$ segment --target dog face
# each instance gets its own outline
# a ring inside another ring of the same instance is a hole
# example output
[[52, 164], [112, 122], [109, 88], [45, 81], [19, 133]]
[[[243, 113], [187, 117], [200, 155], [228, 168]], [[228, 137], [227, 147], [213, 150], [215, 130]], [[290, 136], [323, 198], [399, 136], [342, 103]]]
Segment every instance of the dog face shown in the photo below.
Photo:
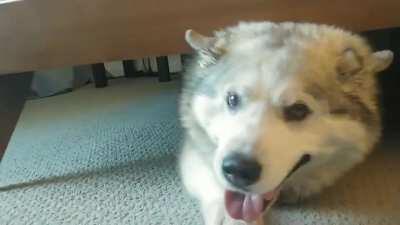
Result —
[[[196, 84], [187, 104], [192, 116], [191, 119], [215, 146], [215, 150], [212, 154], [214, 170], [220, 181], [227, 189], [261, 194], [273, 191], [278, 187], [292, 174], [296, 176], [309, 171], [316, 170], [319, 166], [336, 159], [336, 165], [360, 161], [376, 141], [380, 134], [379, 117], [376, 102], [375, 74], [389, 66], [393, 55], [388, 51], [371, 53], [366, 43], [359, 37], [335, 28], [320, 25], [300, 24], [245, 23], [216, 33], [215, 37], [206, 37], [192, 31], [187, 31], [186, 40], [200, 54], [189, 75], [192, 83]], [[233, 165], [238, 161], [252, 163], [244, 163], [244, 179], [233, 179], [230, 173], [237, 172], [227, 160], [233, 158]]]

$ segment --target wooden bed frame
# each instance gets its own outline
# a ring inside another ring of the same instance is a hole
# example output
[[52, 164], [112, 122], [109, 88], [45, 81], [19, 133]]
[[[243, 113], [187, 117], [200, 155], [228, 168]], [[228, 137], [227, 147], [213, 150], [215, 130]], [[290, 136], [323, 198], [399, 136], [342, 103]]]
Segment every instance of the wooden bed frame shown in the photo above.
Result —
[[305, 0], [301, 1], [291, 0], [198, 0], [194, 1], [182, 0], [148, 0], [144, 1], [134, 0], [97, 0], [93, 1], [75, 0], [23, 0], [0, 4], [0, 74], [4, 74], [53, 68], [82, 64], [90, 64], [125, 59], [133, 59], [148, 56], [157, 56], [175, 53], [183, 53], [189, 50], [183, 39], [184, 31], [189, 28], [193, 28], [205, 33], [224, 26], [235, 24], [239, 20], [303, 21], [333, 24], [356, 31], [360, 31], [400, 26], [400, 0]]

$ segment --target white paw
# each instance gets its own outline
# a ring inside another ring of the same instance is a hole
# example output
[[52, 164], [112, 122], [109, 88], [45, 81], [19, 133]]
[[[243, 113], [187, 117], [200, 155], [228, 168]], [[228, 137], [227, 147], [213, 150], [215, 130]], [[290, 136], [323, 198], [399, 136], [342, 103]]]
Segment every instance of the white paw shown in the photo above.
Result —
[[212, 203], [204, 205], [203, 208], [203, 216], [205, 224], [206, 225], [224, 225], [225, 223], [225, 214], [223, 206], [220, 202], [212, 202]]
[[223, 225], [253, 225], [253, 224], [255, 225], [255, 223], [247, 223], [243, 221], [239, 220], [235, 220], [226, 215], [224, 218], [224, 220], [222, 224]]
[[224, 220], [223, 225], [246, 225], [244, 222], [236, 220], [230, 219], [232, 218], [225, 217]]

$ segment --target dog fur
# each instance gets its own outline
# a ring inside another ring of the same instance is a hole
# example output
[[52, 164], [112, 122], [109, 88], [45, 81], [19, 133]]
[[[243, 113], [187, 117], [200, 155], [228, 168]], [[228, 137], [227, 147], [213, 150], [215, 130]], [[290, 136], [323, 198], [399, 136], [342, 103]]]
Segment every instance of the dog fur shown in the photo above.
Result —
[[[262, 175], [257, 183], [250, 186], [247, 191], [260, 194], [273, 190], [281, 184], [281, 193], [278, 201], [284, 203], [294, 203], [319, 192], [365, 158], [380, 138], [381, 127], [377, 95], [376, 74], [389, 66], [394, 55], [388, 50], [372, 52], [367, 42], [358, 35], [332, 26], [302, 23], [243, 22], [235, 26], [216, 31], [212, 37], [207, 37], [189, 29], [186, 34], [187, 43], [197, 52], [197, 57], [192, 62], [185, 75], [180, 104], [181, 121], [185, 130], [183, 147], [180, 158], [180, 166], [183, 182], [188, 191], [199, 200], [206, 225], [232, 224], [245, 222], [232, 220], [226, 212], [224, 204], [224, 190], [239, 190], [228, 183], [222, 174], [221, 166], [223, 158], [234, 151], [256, 158], [262, 165]], [[283, 108], [299, 101], [307, 105], [312, 112], [304, 121], [287, 121], [282, 114]], [[227, 93], [233, 90], [241, 95], [241, 106], [234, 112], [230, 112], [225, 101]], [[284, 179], [303, 154], [312, 155], [310, 162], [300, 168], [284, 181]], [[262, 224], [261, 217], [258, 223]]]

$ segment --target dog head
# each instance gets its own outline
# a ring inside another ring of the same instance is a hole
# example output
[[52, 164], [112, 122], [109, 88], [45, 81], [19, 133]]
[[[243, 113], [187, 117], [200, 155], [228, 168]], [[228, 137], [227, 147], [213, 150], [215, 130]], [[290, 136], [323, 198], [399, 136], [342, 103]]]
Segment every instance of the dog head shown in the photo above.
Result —
[[186, 32], [186, 40], [198, 55], [186, 76], [186, 92], [182, 100], [182, 120], [185, 127], [191, 132], [202, 135], [210, 144], [215, 146], [214, 151], [209, 153], [213, 158], [214, 171], [221, 182], [227, 189], [261, 194], [271, 192], [284, 182], [290, 175], [316, 169], [321, 165], [341, 156], [337, 165], [360, 161], [380, 136], [380, 122], [377, 104], [376, 74], [386, 68], [391, 63], [393, 55], [389, 50], [372, 52], [366, 42], [360, 36], [330, 26], [309, 24], [280, 23], [262, 23], [243, 23], [217, 32], [210, 38], [191, 30]]

